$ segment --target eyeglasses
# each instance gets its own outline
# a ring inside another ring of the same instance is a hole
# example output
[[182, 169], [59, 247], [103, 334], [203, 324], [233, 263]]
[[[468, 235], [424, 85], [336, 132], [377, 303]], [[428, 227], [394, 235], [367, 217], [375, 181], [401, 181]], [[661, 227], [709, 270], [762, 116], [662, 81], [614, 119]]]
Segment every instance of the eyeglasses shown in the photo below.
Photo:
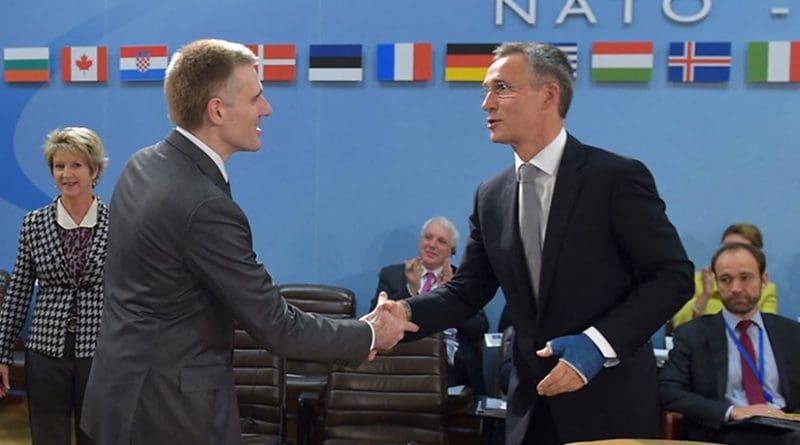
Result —
[[520, 87], [525, 85], [528, 83], [521, 83], [514, 85], [499, 81], [488, 85], [482, 86], [483, 91], [481, 97], [483, 101], [490, 93], [496, 97], [502, 99], [513, 97]]

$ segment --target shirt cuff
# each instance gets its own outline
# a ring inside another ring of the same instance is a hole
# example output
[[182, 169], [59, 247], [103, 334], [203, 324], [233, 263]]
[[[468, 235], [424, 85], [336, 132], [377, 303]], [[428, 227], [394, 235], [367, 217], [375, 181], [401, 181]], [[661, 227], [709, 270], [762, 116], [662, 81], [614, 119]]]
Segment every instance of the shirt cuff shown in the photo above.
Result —
[[726, 411], [725, 414], [724, 422], [728, 422], [734, 420], [731, 418], [732, 410], [734, 409], [734, 405], [730, 405]]
[[584, 331], [583, 333], [588, 336], [599, 349], [605, 360], [604, 367], [613, 367], [620, 363], [620, 361], [614, 349], [601, 333], [593, 325]]
[[374, 326], [373, 326], [372, 322], [368, 321], [365, 320], [369, 327], [371, 332], [371, 342], [369, 351], [370, 351], [374, 350], [376, 337], [375, 332]]

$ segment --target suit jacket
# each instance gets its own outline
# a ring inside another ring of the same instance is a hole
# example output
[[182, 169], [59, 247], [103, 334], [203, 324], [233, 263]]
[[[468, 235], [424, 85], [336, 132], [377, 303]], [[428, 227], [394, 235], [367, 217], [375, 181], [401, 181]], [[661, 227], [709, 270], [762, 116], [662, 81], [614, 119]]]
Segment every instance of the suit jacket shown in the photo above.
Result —
[[332, 320], [305, 314], [284, 302], [264, 267], [256, 259], [248, 220], [239, 206], [230, 198], [223, 177], [211, 159], [181, 134], [175, 131], [159, 144], [139, 151], [128, 161], [116, 185], [112, 201], [108, 259], [105, 276], [105, 308], [96, 354], [85, 397], [82, 427], [99, 445], [136, 443], [159, 444], [232, 444], [240, 442], [240, 429], [232, 369], [232, 347], [235, 317], [251, 336], [275, 354], [300, 359], [360, 361], [366, 358], [372, 337], [367, 323], [356, 320]]
[[560, 439], [565, 442], [613, 437], [658, 437], [659, 413], [657, 394], [656, 367], [649, 337], [683, 304], [693, 291], [692, 268], [675, 229], [669, 221], [650, 172], [642, 163], [585, 145], [569, 134], [557, 174], [543, 248], [540, 293], [535, 301], [525, 259], [518, 221], [518, 187], [513, 166], [480, 186], [476, 192], [466, 252], [452, 281], [426, 295], [409, 299], [414, 321], [421, 326], [420, 336], [462, 323], [493, 298], [499, 284], [504, 291], [515, 332], [513, 363], [508, 396], [507, 444], [521, 444], [528, 428], [538, 399], [535, 386], [556, 365], [556, 359], [539, 359], [534, 353], [554, 337], [579, 334], [591, 325], [599, 329], [622, 361], [616, 366], [603, 369], [590, 383], [578, 391], [549, 398], [550, 409]]
[[56, 201], [27, 214], [23, 220], [17, 256], [11, 280], [8, 286], [0, 315], [0, 363], [9, 365], [13, 362], [12, 348], [21, 331], [26, 318], [35, 284], [38, 279], [39, 290], [36, 299], [36, 307], [26, 341], [26, 348], [49, 357], [63, 357], [66, 326], [70, 306], [76, 305], [78, 320], [75, 354], [77, 358], [91, 358], [94, 354], [103, 305], [103, 268], [106, 259], [109, 215], [108, 207], [98, 199], [97, 223], [94, 229], [91, 246], [81, 277], [76, 280], [66, 267], [56, 216]]
[[[713, 433], [723, 425], [726, 411], [731, 404], [724, 398], [728, 379], [728, 343], [722, 313], [698, 318], [675, 329], [673, 337], [674, 346], [659, 376], [659, 394], [664, 408], [682, 413], [685, 417], [683, 431], [687, 438], [698, 440], [710, 440]], [[779, 390], [786, 402], [785, 412], [795, 412], [800, 410], [800, 324], [777, 315], [762, 313], [763, 320], [776, 361], [779, 377]]]

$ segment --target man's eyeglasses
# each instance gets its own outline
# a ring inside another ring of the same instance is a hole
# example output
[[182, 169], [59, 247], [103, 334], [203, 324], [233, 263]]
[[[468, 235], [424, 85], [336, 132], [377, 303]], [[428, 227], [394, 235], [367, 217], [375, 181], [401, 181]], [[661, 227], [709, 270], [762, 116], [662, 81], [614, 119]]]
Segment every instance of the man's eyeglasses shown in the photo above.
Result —
[[480, 99], [485, 99], [490, 93], [496, 97], [501, 99], [508, 98], [514, 96], [520, 87], [526, 85], [526, 83], [520, 83], [515, 85], [509, 84], [505, 82], [499, 81], [491, 84], [482, 86], [483, 91]]

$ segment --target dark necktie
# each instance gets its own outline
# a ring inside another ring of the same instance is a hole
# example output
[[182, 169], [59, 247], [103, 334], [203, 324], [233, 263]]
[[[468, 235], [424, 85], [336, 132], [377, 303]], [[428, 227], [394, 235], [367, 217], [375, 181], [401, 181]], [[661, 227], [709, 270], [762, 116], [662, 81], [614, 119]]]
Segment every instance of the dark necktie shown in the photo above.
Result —
[[518, 180], [521, 185], [520, 189], [519, 214], [519, 225], [529, 273], [533, 287], [535, 297], [538, 297], [539, 290], [541, 263], [541, 231], [540, 220], [542, 212], [537, 188], [536, 179], [540, 171], [536, 166], [527, 163], [520, 165], [518, 173]]
[[[762, 388], [757, 377], [751, 368], [747, 363], [744, 357], [740, 355], [740, 362], [741, 366], [742, 380], [746, 396], [749, 404], [762, 404], [766, 402], [764, 397]], [[758, 363], [752, 342], [747, 332], [748, 327], [753, 323], [749, 320], [742, 320], [737, 324], [736, 328], [739, 333], [739, 340], [742, 345], [744, 350], [750, 357], [753, 364]]]

